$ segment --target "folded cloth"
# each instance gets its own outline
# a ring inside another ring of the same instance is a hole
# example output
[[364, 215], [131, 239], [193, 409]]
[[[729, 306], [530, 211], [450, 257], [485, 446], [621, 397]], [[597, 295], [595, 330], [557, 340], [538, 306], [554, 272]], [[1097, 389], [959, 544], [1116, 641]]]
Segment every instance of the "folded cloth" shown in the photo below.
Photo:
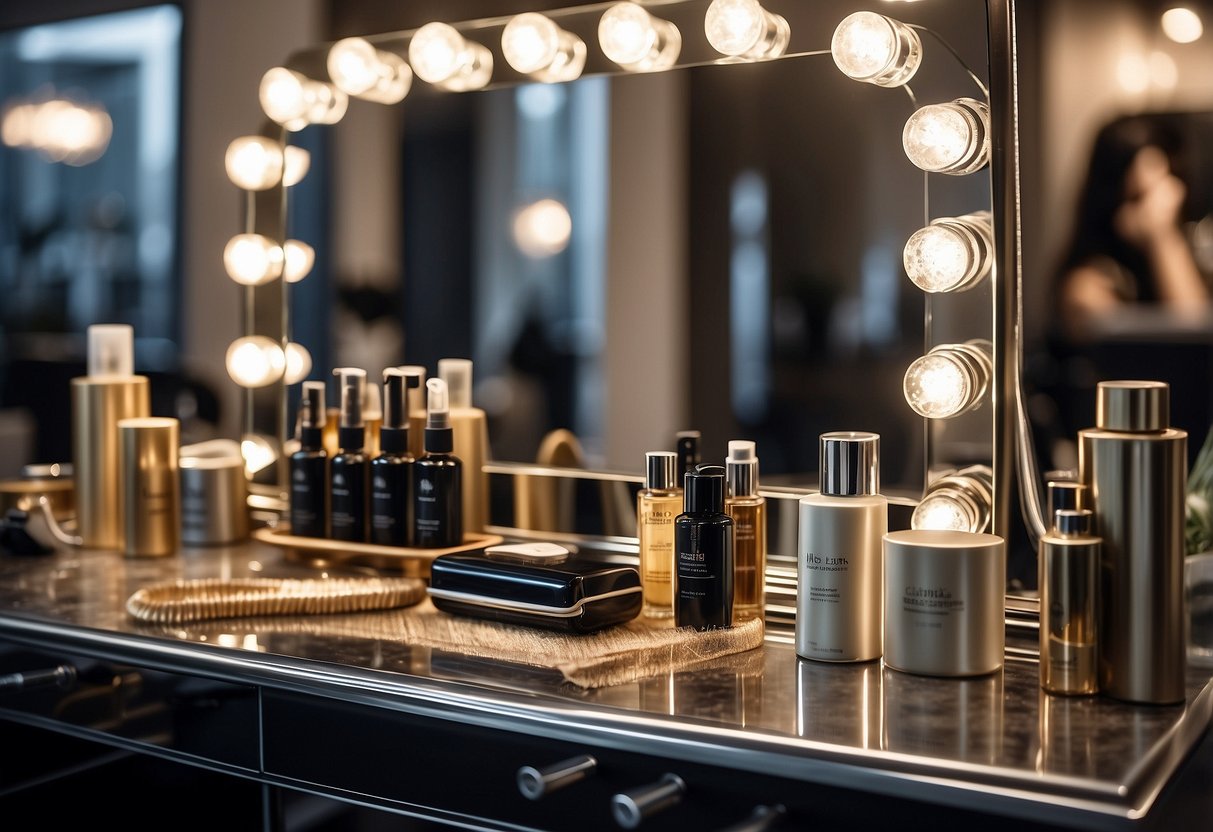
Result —
[[426, 597], [425, 582], [414, 578], [354, 578], [308, 579], [240, 578], [236, 579], [201, 579], [166, 582], [141, 588], [128, 599], [126, 609], [130, 615], [140, 620], [166, 624], [174, 624], [207, 619], [298, 614], [330, 614], [386, 609], [414, 605]]

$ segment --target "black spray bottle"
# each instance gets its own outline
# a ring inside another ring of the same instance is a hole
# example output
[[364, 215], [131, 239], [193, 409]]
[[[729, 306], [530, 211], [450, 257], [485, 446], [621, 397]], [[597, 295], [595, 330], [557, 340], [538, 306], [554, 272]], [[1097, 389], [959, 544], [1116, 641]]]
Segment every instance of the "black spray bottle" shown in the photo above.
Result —
[[371, 509], [370, 530], [371, 542], [380, 545], [404, 547], [412, 546], [413, 514], [413, 501], [412, 490], [415, 458], [409, 451], [409, 415], [407, 401], [407, 390], [420, 386], [422, 377], [418, 372], [401, 368], [390, 368], [384, 371], [383, 394], [383, 419], [380, 431], [380, 453], [371, 461]]
[[450, 419], [447, 385], [443, 380], [435, 378], [427, 381], [427, 415], [424, 444], [425, 454], [414, 464], [414, 545], [423, 548], [447, 548], [461, 545], [463, 536], [462, 495], [462, 462], [453, 455], [453, 431]]
[[734, 521], [725, 511], [725, 470], [724, 466], [700, 465], [684, 477], [684, 512], [675, 519], [675, 622], [678, 627], [690, 626], [698, 630], [725, 628], [732, 625], [734, 558]]
[[367, 539], [369, 482], [369, 460], [365, 450], [365, 424], [362, 409], [366, 380], [365, 370], [353, 368], [340, 368], [333, 371], [339, 380], [340, 394], [340, 418], [338, 434], [338, 453], [332, 458], [330, 466], [330, 534], [333, 539], [364, 543]]
[[326, 420], [325, 385], [323, 381], [304, 381], [302, 388], [302, 398], [299, 411], [300, 427], [299, 431], [300, 447], [290, 458], [290, 529], [292, 535], [320, 538], [328, 536], [329, 460], [323, 445], [323, 432]]

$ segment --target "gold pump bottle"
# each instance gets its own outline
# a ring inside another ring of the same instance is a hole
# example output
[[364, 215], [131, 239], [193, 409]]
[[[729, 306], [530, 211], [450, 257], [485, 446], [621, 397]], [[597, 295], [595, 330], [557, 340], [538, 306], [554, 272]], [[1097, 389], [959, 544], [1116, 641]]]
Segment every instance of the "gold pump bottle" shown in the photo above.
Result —
[[734, 519], [734, 621], [743, 621], [763, 616], [765, 603], [765, 574], [767, 546], [766, 500], [758, 492], [758, 460], [753, 441], [733, 440], [728, 443], [728, 455], [726, 459], [726, 512]]
[[71, 425], [77, 531], [83, 546], [91, 548], [117, 549], [123, 546], [123, 523], [121, 504], [121, 452], [118, 422], [124, 419], [148, 417], [150, 413], [150, 389], [148, 378], [133, 373], [133, 327], [121, 324], [101, 324], [88, 327], [88, 374], [71, 380]]
[[1079, 432], [1079, 471], [1095, 516], [1094, 534], [1102, 539], [1098, 662], [1100, 690], [1113, 698], [1137, 703], [1176, 704], [1185, 701], [1186, 643], [1184, 591], [1184, 528], [1187, 473], [1187, 432], [1169, 427], [1169, 386], [1158, 381], [1104, 381], [1097, 385], [1096, 426]]

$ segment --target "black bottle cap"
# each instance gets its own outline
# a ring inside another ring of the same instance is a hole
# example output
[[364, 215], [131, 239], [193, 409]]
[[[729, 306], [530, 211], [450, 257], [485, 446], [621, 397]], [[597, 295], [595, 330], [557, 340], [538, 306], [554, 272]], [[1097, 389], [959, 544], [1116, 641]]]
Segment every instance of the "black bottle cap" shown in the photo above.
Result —
[[380, 451], [385, 454], [403, 454], [407, 452], [409, 431], [407, 426], [400, 428], [394, 428], [380, 427]]
[[338, 431], [338, 446], [341, 451], [346, 452], [355, 452], [362, 451], [365, 446], [365, 428], [361, 426], [355, 427], [351, 427], [341, 426]]
[[301, 449], [308, 451], [315, 451], [323, 449], [323, 429], [316, 427], [302, 427], [300, 430], [300, 441]]
[[685, 475], [684, 512], [702, 514], [723, 513], [725, 493], [725, 470], [724, 466], [708, 465], [700, 465]]

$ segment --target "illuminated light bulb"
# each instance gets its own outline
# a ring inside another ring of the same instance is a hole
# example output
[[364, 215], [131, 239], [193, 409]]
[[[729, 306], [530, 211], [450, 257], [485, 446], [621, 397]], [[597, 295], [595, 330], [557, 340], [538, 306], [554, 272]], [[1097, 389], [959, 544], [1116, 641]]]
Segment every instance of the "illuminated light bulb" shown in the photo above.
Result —
[[913, 78], [921, 62], [922, 46], [918, 33], [906, 24], [873, 12], [859, 11], [848, 16], [836, 27], [831, 44], [831, 52], [835, 63], [844, 74], [853, 79], [883, 87], [895, 87], [903, 85]]
[[1164, 52], [1156, 50], [1150, 54], [1148, 61], [1151, 85], [1156, 88], [1168, 91], [1174, 89], [1178, 82], [1178, 69], [1172, 57]]
[[229, 144], [225, 154], [225, 168], [230, 181], [242, 189], [253, 191], [267, 190], [283, 179], [284, 161], [283, 151], [280, 145], [271, 139], [261, 136], [244, 136], [234, 140]]
[[973, 341], [968, 343], [939, 345], [912, 363], [906, 372], [903, 381], [903, 391], [907, 402], [914, 411], [925, 418], [938, 419], [951, 418], [974, 409], [980, 405], [989, 387], [992, 373], [992, 359], [988, 342]]
[[255, 286], [267, 283], [282, 275], [284, 264], [284, 252], [281, 246], [263, 235], [247, 233], [237, 235], [230, 239], [224, 249], [223, 258], [226, 271], [234, 281], [243, 285]]
[[288, 239], [284, 245], [285, 264], [283, 271], [283, 277], [289, 284], [298, 282], [308, 275], [314, 266], [315, 256], [315, 251], [309, 244], [295, 239]]
[[382, 104], [394, 104], [402, 101], [411, 88], [412, 71], [402, 57], [391, 52], [377, 49], [362, 37], [349, 37], [338, 41], [330, 48], [326, 62], [328, 73], [335, 86], [344, 93]]
[[416, 75], [424, 81], [451, 91], [465, 91], [479, 89], [485, 86], [491, 78], [493, 63], [492, 53], [483, 45], [466, 39], [453, 27], [446, 23], [432, 22], [421, 27], [413, 36], [409, 45], [409, 60]]
[[985, 103], [969, 98], [963, 98], [950, 102], [924, 106], [911, 115], [903, 129], [903, 147], [910, 160], [923, 171], [960, 175], [971, 173], [985, 166], [989, 160], [989, 108]]
[[678, 28], [671, 22], [655, 17], [636, 2], [620, 2], [610, 7], [600, 18], [598, 30], [599, 42], [604, 54], [624, 70], [636, 72], [654, 71], [671, 67], [680, 55], [682, 39]]
[[525, 207], [516, 214], [513, 226], [515, 242], [525, 255], [536, 259], [552, 256], [561, 252], [567, 247], [571, 236], [572, 220], [567, 208], [559, 201], [552, 199], [542, 199]]
[[305, 149], [297, 146], [289, 145], [284, 148], [284, 164], [282, 176], [282, 183], [284, 187], [290, 187], [297, 184], [305, 177], [310, 167], [310, 153]]
[[225, 363], [229, 375], [236, 384], [248, 388], [258, 388], [274, 383], [283, 377], [286, 367], [286, 356], [280, 344], [265, 336], [244, 336], [232, 342], [227, 351]]
[[285, 353], [286, 365], [284, 376], [284, 382], [289, 385], [298, 383], [306, 379], [312, 368], [312, 358], [309, 351], [300, 344], [293, 342], [288, 342]]
[[790, 28], [785, 18], [769, 12], [756, 0], [713, 0], [705, 15], [705, 31], [707, 38], [714, 49], [727, 56], [751, 60], [775, 58], [782, 56], [786, 52], [790, 38]]
[[911, 519], [911, 528], [917, 529], [976, 532], [983, 532], [988, 525], [992, 510], [992, 470], [986, 466], [971, 466], [957, 471], [951, 472], [932, 481], [913, 512]]
[[502, 33], [502, 50], [508, 64], [517, 71], [543, 82], [551, 83], [571, 81], [579, 77], [584, 68], [587, 52], [585, 43], [578, 36], [561, 28], [547, 16], [536, 13], [525, 13], [513, 17], [506, 25]]
[[1193, 42], [1199, 39], [1203, 33], [1203, 26], [1200, 16], [1194, 11], [1185, 7], [1176, 7], [1167, 10], [1162, 14], [1161, 23], [1164, 34], [1174, 42], [1184, 44]]
[[243, 436], [241, 443], [241, 453], [244, 460], [246, 474], [251, 476], [266, 468], [275, 462], [278, 456], [272, 444], [264, 437], [253, 434]]
[[263, 75], [259, 90], [259, 100], [267, 116], [291, 131], [298, 131], [310, 124], [334, 124], [343, 117], [348, 107], [348, 96], [334, 86], [308, 78], [302, 74], [283, 67], [273, 67]]
[[990, 272], [994, 251], [992, 220], [989, 212], [977, 213], [957, 218], [940, 218], [916, 232], [910, 237], [903, 251], [903, 262], [907, 275], [915, 285], [925, 292], [934, 293], [961, 291], [974, 287]]
[[36, 106], [32, 104], [17, 104], [9, 107], [5, 110], [3, 119], [0, 123], [0, 140], [9, 147], [28, 147], [32, 146], [33, 121], [36, 113]]

